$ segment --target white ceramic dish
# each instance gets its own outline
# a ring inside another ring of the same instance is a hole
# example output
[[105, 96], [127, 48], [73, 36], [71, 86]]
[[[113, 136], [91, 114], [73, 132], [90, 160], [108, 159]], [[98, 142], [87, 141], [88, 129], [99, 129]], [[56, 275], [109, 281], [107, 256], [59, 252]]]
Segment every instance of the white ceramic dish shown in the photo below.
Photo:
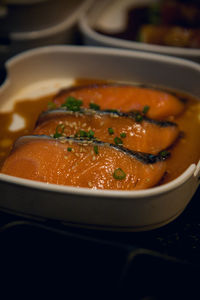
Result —
[[157, 45], [142, 43], [135, 41], [130, 41], [112, 37], [107, 36], [103, 34], [97, 33], [93, 28], [98, 25], [98, 29], [107, 30], [114, 33], [124, 29], [125, 23], [126, 13], [129, 8], [134, 6], [145, 5], [151, 3], [156, 2], [156, 0], [126, 0], [122, 1], [118, 0], [103, 0], [100, 2], [94, 4], [86, 14], [82, 16], [79, 23], [80, 31], [81, 31], [86, 45], [104, 46], [122, 48], [135, 50], [144, 51], [173, 56], [184, 58], [192, 60], [196, 62], [200, 62], [200, 49], [189, 49], [178, 47], [161, 46]]
[[46, 29], [57, 25], [67, 20], [70, 25], [76, 19], [77, 21], [77, 16], [80, 17], [80, 12], [82, 13], [84, 11], [85, 7], [89, 1], [85, 0], [76, 0], [72, 1], [60, 0], [55, 1], [53, 0], [32, 0], [30, 1], [7, 1], [5, 4], [6, 11], [6, 15], [2, 19], [2, 26], [4, 26], [4, 30], [13, 34], [16, 33], [20, 33], [24, 35], [33, 31], [38, 31]]
[[[197, 166], [193, 164], [178, 178], [165, 185], [141, 191], [121, 191], [93, 190], [85, 188], [78, 188], [41, 183], [0, 174], [0, 188], [1, 192], [0, 203], [0, 208], [30, 216], [54, 219], [80, 226], [90, 226], [98, 228], [121, 230], [147, 230], [161, 226], [176, 218], [185, 208], [190, 201], [198, 186], [198, 178], [200, 174], [200, 161]], [[196, 96], [200, 95], [199, 77], [200, 73], [200, 66], [196, 63], [185, 60], [158, 55], [132, 51], [93, 47], [63, 46], [51, 46], [28, 51], [9, 60], [6, 64], [7, 78], [0, 88], [0, 111], [7, 111], [11, 109], [13, 104], [20, 99], [34, 98], [54, 92], [65, 86], [72, 84], [75, 78], [86, 78], [107, 79], [124, 82], [156, 84], [156, 85], [184, 91]], [[13, 127], [17, 129], [19, 119], [15, 118]]]
[[0, 64], [10, 57], [23, 51], [37, 47], [59, 44], [72, 44], [76, 43], [77, 30], [77, 24], [80, 17], [90, 6], [93, 0], [83, 0], [69, 1], [61, 0], [57, 1], [51, 0], [33, 1], [29, 3], [19, 3], [17, 5], [11, 1], [10, 5], [8, 6], [7, 11], [4, 17], [0, 18], [0, 37], [1, 41], [0, 48]]

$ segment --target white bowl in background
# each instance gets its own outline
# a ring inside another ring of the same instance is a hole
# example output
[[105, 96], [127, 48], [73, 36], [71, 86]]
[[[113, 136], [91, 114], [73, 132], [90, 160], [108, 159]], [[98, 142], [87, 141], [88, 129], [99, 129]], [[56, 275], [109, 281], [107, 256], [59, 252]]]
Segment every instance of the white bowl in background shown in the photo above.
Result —
[[[135, 191], [120, 191], [96, 190], [42, 183], [0, 174], [0, 188], [1, 192], [0, 203], [0, 208], [12, 212], [28, 216], [59, 220], [78, 226], [83, 226], [114, 230], [129, 230], [136, 231], [156, 228], [168, 223], [174, 219], [184, 210], [194, 194], [199, 184], [200, 166], [200, 161], [197, 165], [193, 164], [179, 177], [167, 184], [145, 190]], [[199, 78], [200, 74], [200, 65], [186, 60], [148, 53], [134, 51], [104, 48], [80, 46], [51, 46], [28, 51], [8, 60], [6, 64], [7, 78], [0, 88], [0, 112], [11, 108], [13, 103], [20, 99], [35, 98], [56, 92], [65, 86], [72, 84], [76, 78], [103, 79], [131, 83], [141, 83], [160, 86], [183, 91], [199, 98], [200, 92]]]
[[8, 1], [4, 3], [6, 10], [6, 14], [4, 18], [0, 18], [0, 24], [6, 32], [14, 34], [15, 33], [23, 33], [23, 34], [35, 31], [38, 31], [47, 29], [63, 22], [67, 19], [69, 24], [74, 23], [74, 19], [77, 20], [80, 16], [80, 12], [82, 13], [86, 6], [89, 1], [83, 0], [66, 1], [66, 0], [33, 0], [29, 1]]
[[90, 6], [93, 0], [79, 0], [73, 1], [57, 0], [59, 1], [49, 0], [37, 1], [32, 0], [29, 4], [20, 2], [16, 6], [11, 0], [11, 3], [7, 10], [7, 14], [4, 18], [0, 18], [0, 64], [10, 57], [23, 51], [37, 47], [60, 44], [75, 44], [77, 36], [77, 23], [83, 13], [85, 13]]
[[113, 47], [143, 51], [173, 56], [192, 60], [199, 63], [200, 61], [200, 49], [177, 47], [163, 46], [144, 43], [139, 42], [135, 41], [130, 41], [123, 39], [107, 36], [104, 34], [99, 33], [95, 31], [94, 27], [98, 26], [98, 28], [110, 30], [114, 33], [124, 29], [126, 18], [126, 13], [128, 8], [141, 5], [145, 5], [151, 3], [156, 2], [156, 0], [126, 0], [122, 1], [118, 0], [101, 0], [103, 1], [93, 4], [90, 8], [81, 18], [79, 22], [79, 27], [86, 45], [102, 46]]

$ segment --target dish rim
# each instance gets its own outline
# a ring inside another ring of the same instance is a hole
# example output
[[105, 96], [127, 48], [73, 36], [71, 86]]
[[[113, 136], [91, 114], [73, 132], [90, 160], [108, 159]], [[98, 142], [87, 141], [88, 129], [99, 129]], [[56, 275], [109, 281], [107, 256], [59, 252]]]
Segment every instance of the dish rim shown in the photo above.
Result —
[[60, 185], [56, 184], [51, 184], [43, 182], [26, 179], [21, 178], [0, 173], [0, 180], [5, 182], [40, 190], [65, 194], [75, 194], [81, 196], [88, 196], [103, 197], [103, 196], [111, 198], [126, 198], [130, 199], [137, 198], [143, 198], [143, 197], [147, 198], [164, 194], [168, 193], [173, 190], [177, 189], [194, 175], [196, 168], [196, 164], [191, 164], [182, 174], [173, 180], [168, 183], [143, 190], [135, 190], [129, 191], [98, 189], [94, 189], [77, 187]]
[[31, 40], [43, 38], [46, 38], [64, 31], [68, 29], [68, 30], [72, 28], [78, 20], [81, 15], [90, 7], [93, 0], [83, 0], [81, 4], [81, 1], [74, 9], [73, 13], [64, 20], [59, 22], [58, 23], [53, 25], [48, 28], [40, 29], [27, 32], [11, 32], [10, 35], [11, 40], [15, 41], [26, 40]]
[[[52, 45], [48, 46], [44, 46], [32, 49], [26, 50], [20, 53], [16, 54], [5, 62], [5, 65], [7, 68], [12, 67], [12, 64], [17, 63], [22, 59], [26, 58], [28, 56], [40, 54], [49, 53], [49, 50], [53, 50], [59, 52], [71, 52], [80, 54], [80, 50], [82, 54], [86, 53], [97, 54], [101, 55], [104, 54], [123, 56], [132, 57], [143, 59], [151, 59], [162, 62], [170, 62], [174, 64], [180, 65], [184, 65], [196, 69], [200, 72], [200, 64], [196, 62], [183, 58], [179, 57], [175, 57], [159, 53], [154, 53], [150, 52], [133, 50], [121, 48], [97, 46], [81, 45], [83, 46], [75, 45]], [[1, 85], [0, 88], [1, 90]]]

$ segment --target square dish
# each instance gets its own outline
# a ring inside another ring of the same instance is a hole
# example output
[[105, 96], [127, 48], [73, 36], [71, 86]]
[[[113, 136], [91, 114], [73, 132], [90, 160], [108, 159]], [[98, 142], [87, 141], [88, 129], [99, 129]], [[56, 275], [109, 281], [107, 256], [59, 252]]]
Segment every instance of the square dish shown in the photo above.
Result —
[[[140, 191], [120, 191], [96, 190], [42, 183], [0, 174], [0, 183], [1, 191], [0, 208], [29, 216], [60, 220], [71, 224], [115, 230], [147, 230], [161, 226], [176, 218], [185, 208], [190, 201], [198, 186], [198, 179], [200, 172], [200, 161], [197, 165], [193, 164], [189, 166], [187, 170], [176, 179], [164, 185]], [[196, 63], [181, 59], [162, 56], [154, 54], [140, 53], [132, 51], [91, 47], [65, 46], [50, 46], [25, 52], [9, 60], [6, 64], [7, 77], [0, 89], [0, 112], [11, 111], [14, 103], [28, 98], [33, 99], [45, 95], [50, 95], [73, 83], [76, 78], [81, 78], [109, 80], [130, 83], [140, 83], [178, 90], [199, 97], [200, 93], [199, 80], [200, 66]], [[14, 119], [14, 128], [20, 125], [20, 119]]]
[[[80, 30], [82, 33], [84, 41], [86, 45], [91, 45], [113, 47], [128, 49], [151, 52], [161, 54], [179, 57], [189, 59], [200, 63], [200, 48], [190, 48], [175, 46], [167, 46], [140, 42], [134, 39], [123, 38], [121, 34], [125, 29], [129, 10], [134, 8], [138, 8], [152, 4], [158, 3], [160, 1], [152, 0], [129, 0], [121, 1], [105, 0], [97, 4], [95, 3], [86, 14], [81, 17], [79, 24]], [[129, 23], [133, 26], [134, 17], [133, 16]], [[131, 32], [127, 34], [131, 35]]]

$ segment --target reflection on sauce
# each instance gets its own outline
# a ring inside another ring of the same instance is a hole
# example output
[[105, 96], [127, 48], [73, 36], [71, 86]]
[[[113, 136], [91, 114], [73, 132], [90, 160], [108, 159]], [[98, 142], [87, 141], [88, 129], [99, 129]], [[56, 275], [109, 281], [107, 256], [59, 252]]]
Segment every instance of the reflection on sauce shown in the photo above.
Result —
[[[177, 123], [183, 133], [176, 143], [168, 150], [171, 152], [171, 157], [167, 159], [167, 173], [162, 182], [162, 184], [170, 181], [178, 176], [189, 167], [188, 166], [193, 163], [197, 163], [200, 157], [200, 141], [199, 137], [200, 125], [200, 102], [192, 97], [184, 95], [177, 94], [179, 97], [187, 99], [185, 112], [180, 116], [172, 120]], [[29, 99], [16, 103], [12, 111], [8, 113], [0, 113], [0, 167], [12, 148], [14, 141], [20, 136], [31, 134], [40, 113], [47, 109], [48, 103], [53, 97], [53, 95], [35, 100], [31, 100]], [[25, 127], [16, 131], [11, 131], [9, 129], [14, 113], [17, 114], [25, 120]], [[76, 81], [75, 85], [84, 85], [92, 83], [103, 83], [103, 81], [80, 79]]]
[[[12, 111], [7, 113], [0, 113], [0, 168], [5, 158], [9, 153], [15, 140], [19, 137], [25, 135], [31, 134], [38, 116], [41, 112], [47, 108], [48, 103], [52, 97], [45, 97], [47, 98], [42, 98], [38, 100], [26, 100], [16, 103]], [[17, 114], [24, 119], [25, 123], [25, 127], [16, 131], [10, 131], [9, 127], [11, 125], [14, 113]]]

